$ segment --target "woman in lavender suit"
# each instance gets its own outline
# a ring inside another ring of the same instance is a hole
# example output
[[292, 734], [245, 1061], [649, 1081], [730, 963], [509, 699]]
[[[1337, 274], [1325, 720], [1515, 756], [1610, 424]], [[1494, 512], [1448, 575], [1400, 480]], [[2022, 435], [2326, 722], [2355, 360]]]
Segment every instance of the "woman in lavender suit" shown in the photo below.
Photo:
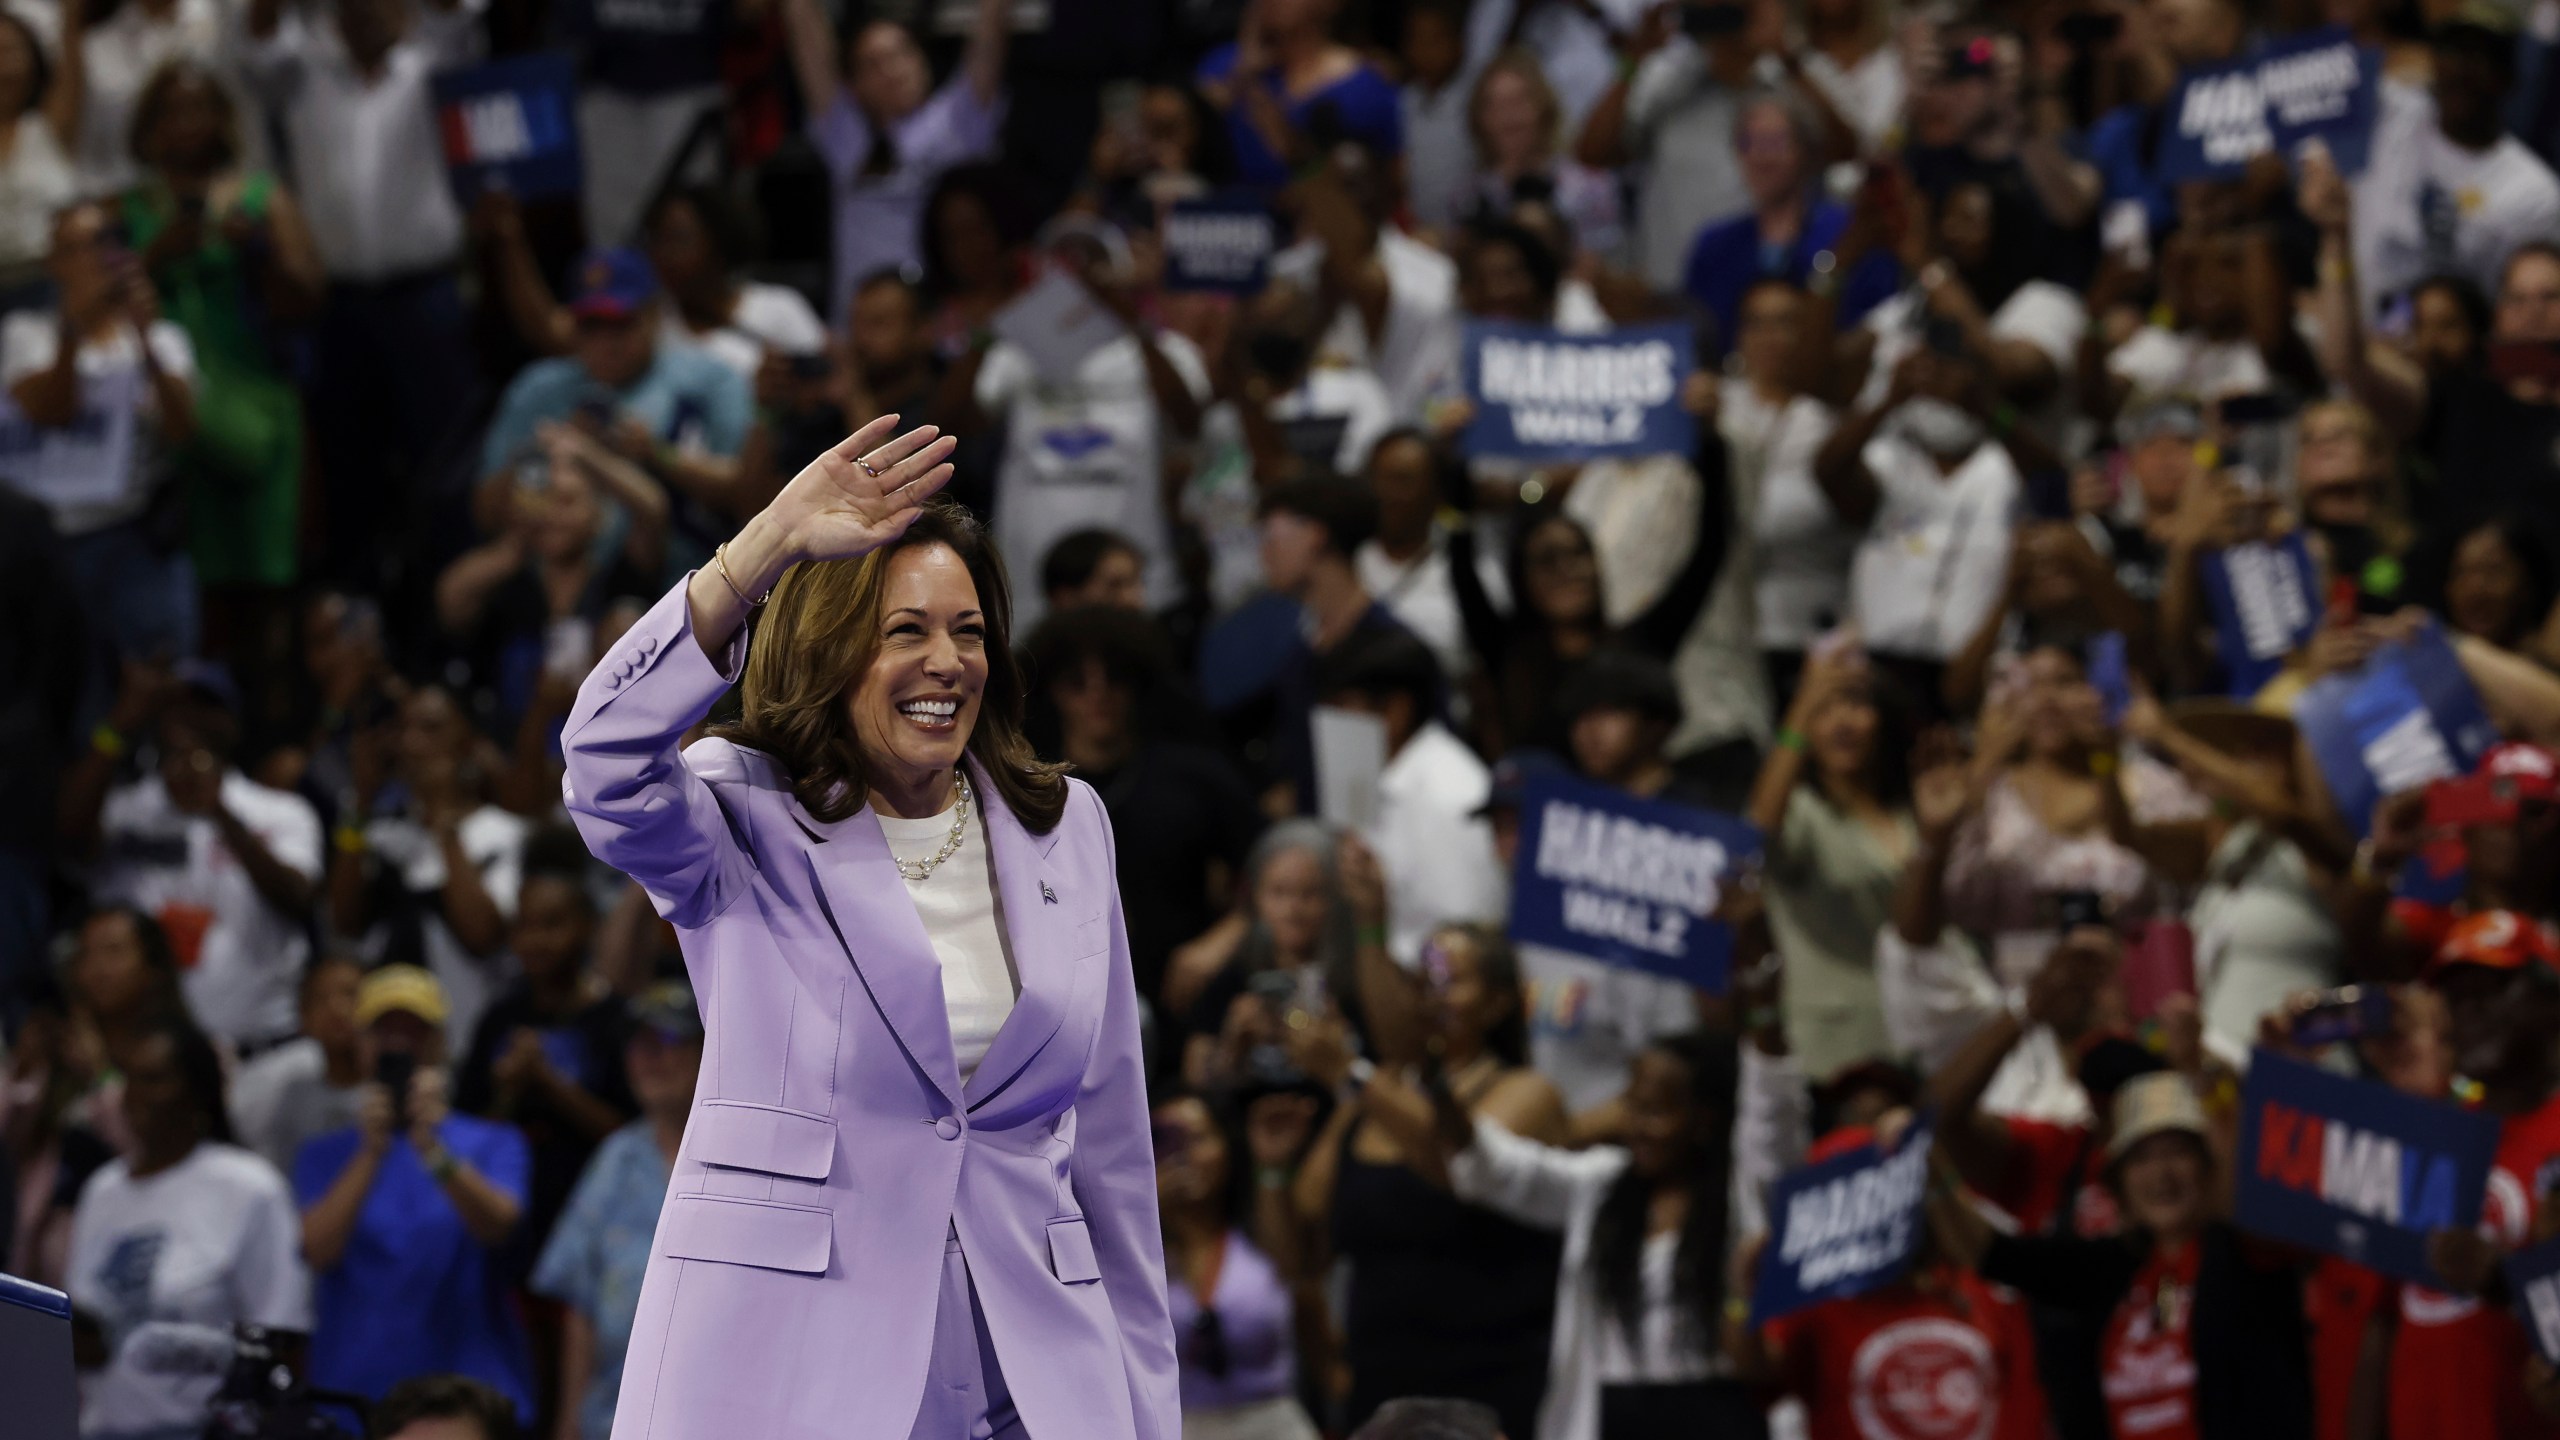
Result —
[[[564, 732], [566, 804], [596, 854], [641, 882], [678, 931], [708, 1032], [700, 1082], [642, 1290], [614, 1429], [620, 1440], [1179, 1440], [1179, 1404], [1131, 970], [1105, 813], [1092, 789], [1037, 761], [1022, 734], [1005, 574], [974, 521], [929, 497], [949, 479], [952, 442], [927, 428], [892, 437], [887, 416], [812, 463], [726, 547], [631, 629], [584, 684]], [[680, 751], [680, 740], [743, 673], [743, 719]]]

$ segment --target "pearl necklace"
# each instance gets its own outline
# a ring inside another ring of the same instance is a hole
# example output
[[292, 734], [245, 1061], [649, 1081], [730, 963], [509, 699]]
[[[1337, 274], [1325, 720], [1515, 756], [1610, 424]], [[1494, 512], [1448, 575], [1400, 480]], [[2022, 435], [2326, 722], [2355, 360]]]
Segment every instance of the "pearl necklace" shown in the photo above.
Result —
[[935, 855], [920, 861], [911, 861], [892, 857], [903, 877], [910, 882], [921, 882], [927, 879], [962, 847], [973, 794], [964, 773], [956, 777], [958, 790], [955, 819], [948, 836]]

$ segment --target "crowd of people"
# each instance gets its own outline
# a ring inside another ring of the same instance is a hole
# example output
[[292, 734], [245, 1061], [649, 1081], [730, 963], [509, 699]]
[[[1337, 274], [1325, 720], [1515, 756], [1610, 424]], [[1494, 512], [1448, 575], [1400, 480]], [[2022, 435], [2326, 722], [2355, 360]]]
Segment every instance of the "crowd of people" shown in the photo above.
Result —
[[[1585, 1440], [1773, 1433], [1822, 1440], [2516, 1440], [2560, 1435], [2560, 1378], [2529, 1349], [2498, 1261], [2560, 1226], [2560, 559], [2560, 5], [2553, 0], [1046, 0], [667, 0], [0, 0], [0, 1259], [0, 1269], [68, 1290], [79, 1314], [87, 1437], [193, 1440], [215, 1386], [128, 1343], [153, 1321], [308, 1332], [308, 1382], [373, 1400], [376, 1434], [605, 1440], [704, 1037], [671, 928], [564, 823], [558, 736], [581, 679], [814, 454], [883, 414], [960, 436], [954, 485], [1010, 570], [1026, 732], [1108, 808], [1154, 1081], [1153, 1138], [1187, 1434], [1198, 1440]], [[2277, 1246], [2233, 1226], [2235, 1081], [2263, 1046], [2496, 1116], [2503, 1134], [2481, 1226], [2436, 1234], [2429, 1287]], [[1733, 983], [1712, 991], [1508, 935], [1524, 798], [1554, 780], [1746, 818], [1764, 849], [1723, 884]], [[1689, 447], [1552, 463], [1471, 446], [1467, 338], [1478, 321], [1588, 336], [1666, 321], [1684, 333]], [[1776, 1176], [1899, 1134], [1920, 1114], [1940, 1160], [1922, 1255], [1894, 1284], [1760, 1326], [1747, 1303]], [[2199, 178], [2171, 166], [2181, 78], [2328, 27], [2366, 49], [2372, 129], [2355, 156], [2314, 141]], [[2400, 753], [2371, 803], [2341, 797], [2296, 708], [2421, 645], [2449, 649], [2496, 733], [2472, 764]], [[575, 58], [576, 191], [449, 187], [439, 73], [536, 50]], [[1243, 293], [1180, 284], [1166, 231], [1187, 200], [1267, 206], [1279, 240]], [[1372, 716], [1386, 753], [1363, 819], [1322, 819], [1322, 711]], [[1053, 362], [1012, 307], [1064, 277], [1110, 319], [1110, 339]], [[2293, 615], [2227, 615], [2240, 557], [2310, 567]], [[2377, 994], [2389, 1017], [2343, 1042], [2296, 1026]]]

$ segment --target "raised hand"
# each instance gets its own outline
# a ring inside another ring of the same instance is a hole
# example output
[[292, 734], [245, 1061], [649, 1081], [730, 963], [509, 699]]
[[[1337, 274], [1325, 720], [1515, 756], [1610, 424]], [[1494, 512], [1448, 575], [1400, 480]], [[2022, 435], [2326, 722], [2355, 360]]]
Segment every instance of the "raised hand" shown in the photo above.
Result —
[[765, 514], [780, 527], [789, 558], [803, 562], [855, 558], [896, 540], [915, 521], [924, 502], [950, 481], [953, 469], [946, 461], [958, 442], [929, 425], [891, 436], [900, 417], [889, 415], [875, 420], [811, 462], [781, 490]]

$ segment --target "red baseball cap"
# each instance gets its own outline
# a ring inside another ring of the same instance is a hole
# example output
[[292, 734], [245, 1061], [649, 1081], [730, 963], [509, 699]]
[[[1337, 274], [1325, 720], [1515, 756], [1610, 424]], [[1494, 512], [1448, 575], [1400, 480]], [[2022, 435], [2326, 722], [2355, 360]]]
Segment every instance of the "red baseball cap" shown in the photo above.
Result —
[[2548, 969], [2560, 970], [2560, 944], [2546, 925], [2514, 910], [2496, 909], [2465, 915], [2454, 923], [2426, 966], [2425, 977], [2432, 980], [2451, 967], [2467, 965], [2499, 970], [2520, 970], [2537, 963]]
[[1877, 1137], [1874, 1127], [1866, 1125], [1839, 1126], [1814, 1141], [1805, 1154], [1804, 1163], [1809, 1165], [1819, 1163], [1876, 1143]]
[[2524, 803], [2560, 801], [2560, 757], [2540, 746], [2522, 742], [2505, 742], [2490, 748], [2469, 776], [2439, 780], [2428, 788], [2427, 821], [2431, 829], [2447, 829], [2512, 824]]

